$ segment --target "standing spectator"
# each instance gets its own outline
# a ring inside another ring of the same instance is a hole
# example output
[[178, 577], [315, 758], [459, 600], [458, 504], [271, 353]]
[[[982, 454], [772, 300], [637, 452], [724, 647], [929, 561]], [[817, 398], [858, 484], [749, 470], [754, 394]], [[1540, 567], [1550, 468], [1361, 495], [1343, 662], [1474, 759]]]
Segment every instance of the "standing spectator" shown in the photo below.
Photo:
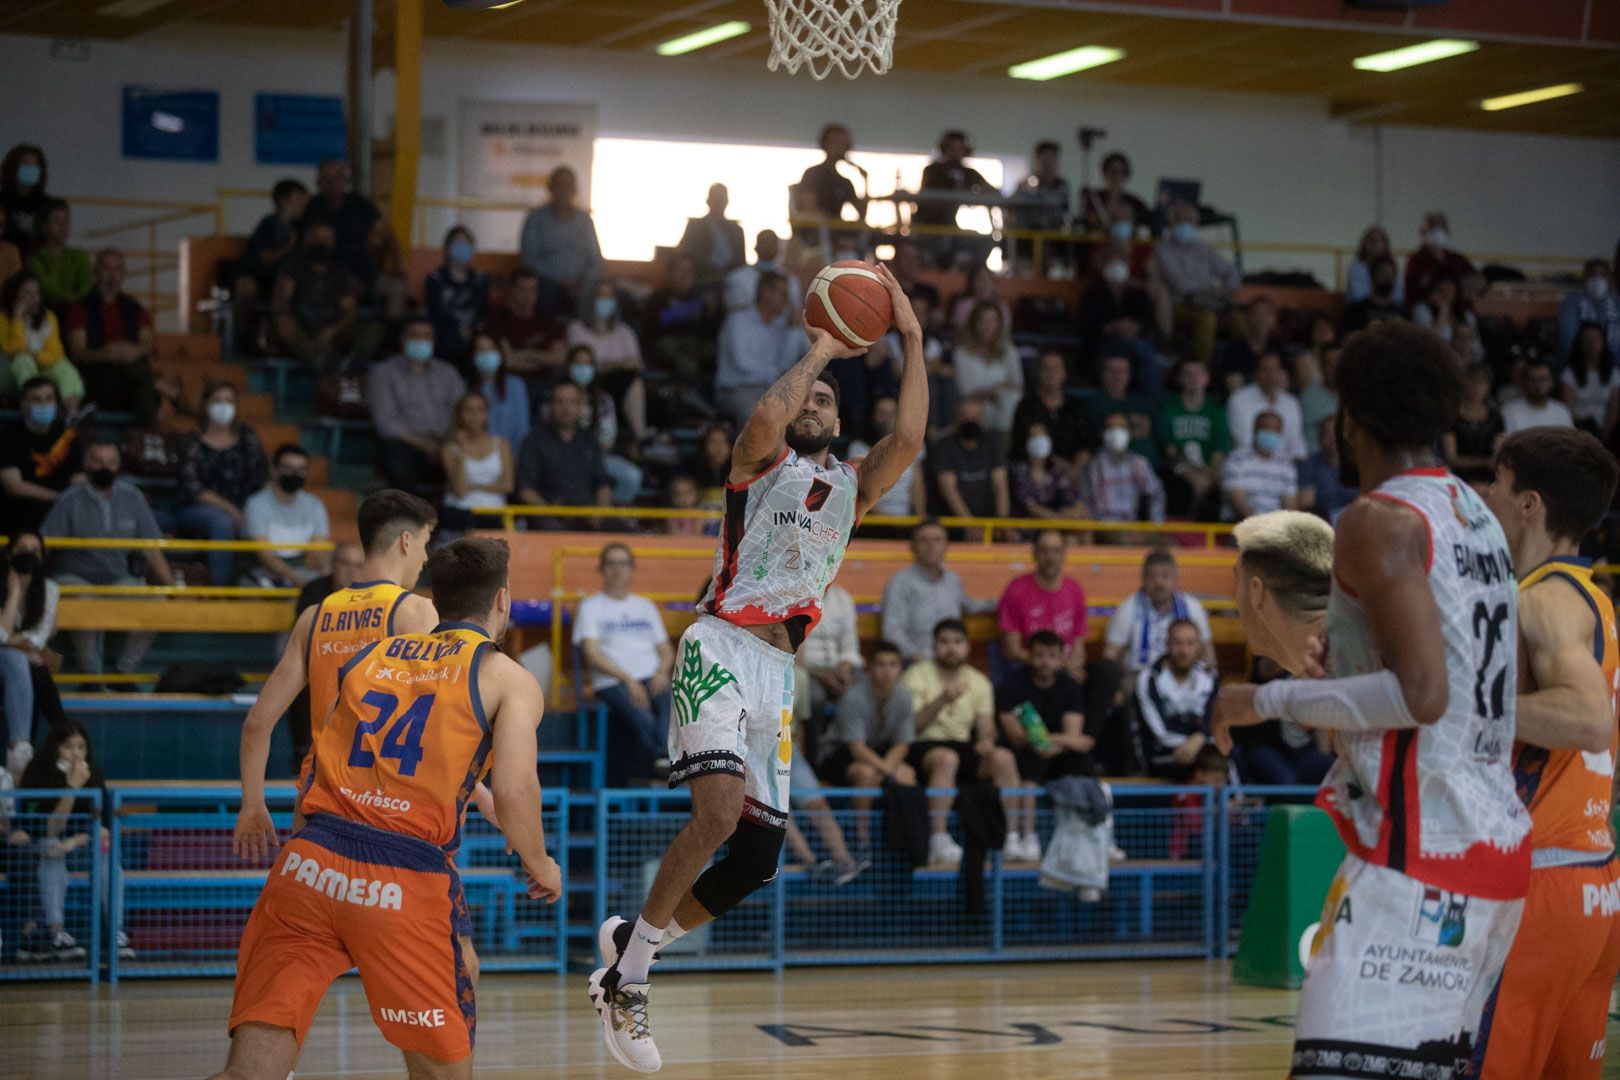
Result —
[[[704, 384], [713, 383], [720, 305], [713, 290], [699, 288], [693, 258], [684, 251], [677, 251], [665, 262], [665, 283], [648, 298], [642, 339], [655, 365], [681, 384]], [[743, 266], [735, 269], [727, 279], [726, 289], [730, 290], [738, 275], [748, 275], [754, 268]]]
[[17, 244], [6, 238], [8, 232], [6, 214], [3, 202], [0, 202], [0, 285], [24, 268], [24, 262], [21, 250]]
[[606, 781], [609, 787], [623, 787], [627, 782], [649, 780], [654, 776], [656, 760], [666, 756], [671, 703], [670, 689], [674, 651], [661, 612], [650, 600], [631, 592], [635, 561], [631, 546], [617, 541], [604, 545], [598, 558], [603, 589], [581, 600], [573, 625], [573, 644], [580, 650], [588, 676], [591, 695], [607, 707], [611, 728], [608, 746]]
[[507, 360], [494, 336], [485, 330], [474, 334], [472, 345], [472, 387], [486, 399], [489, 411], [489, 430], [513, 448], [521, 446], [531, 427], [532, 415], [527, 385], [522, 378], [508, 368]]
[[[1393, 271], [1394, 265], [1388, 232], [1381, 226], [1373, 224], [1364, 231], [1358, 243], [1355, 256], [1347, 269], [1344, 296], [1345, 303], [1350, 306], [1367, 300], [1375, 295], [1374, 282], [1375, 266], [1379, 260], [1389, 259]], [[1398, 281], [1390, 292], [1384, 295], [1398, 304], [1402, 303], [1404, 292]]]
[[1204, 659], [1199, 629], [1190, 619], [1180, 618], [1169, 623], [1163, 655], [1141, 670], [1135, 678], [1135, 697], [1143, 759], [1150, 775], [1178, 784], [1187, 783], [1197, 757], [1208, 739], [1211, 715], [1220, 680], [1217, 671]]
[[1142, 562], [1142, 588], [1117, 606], [1107, 625], [1103, 657], [1120, 665], [1125, 678], [1133, 678], [1140, 669], [1151, 665], [1164, 655], [1171, 626], [1178, 621], [1191, 621], [1200, 642], [1199, 655], [1212, 668], [1216, 661], [1207, 613], [1197, 598], [1179, 589], [1179, 569], [1172, 554], [1167, 550], [1160, 549], [1149, 553]]
[[[1031, 171], [1019, 184], [1010, 197], [1006, 216], [1009, 229], [1045, 232], [1061, 231], [1067, 227], [1072, 199], [1069, 181], [1058, 173], [1060, 149], [1058, 143], [1044, 139], [1033, 148]], [[1031, 240], [1020, 238], [1010, 246], [1015, 262], [1027, 265], [1033, 256], [1034, 246]], [[1046, 255], [1045, 263], [1051, 259], [1052, 246], [1043, 248]], [[1044, 266], [1037, 266], [1033, 269], [1038, 276], [1044, 274]]]
[[1032, 429], [1038, 424], [1052, 439], [1052, 456], [1065, 468], [1073, 468], [1081, 462], [1087, 441], [1086, 420], [1078, 401], [1066, 392], [1067, 367], [1062, 352], [1053, 348], [1043, 349], [1037, 362], [1035, 382], [1026, 391], [1014, 412], [1010, 437], [1009, 456], [1014, 461], [1027, 460], [1027, 445]]
[[[915, 225], [954, 230], [961, 201], [950, 197], [952, 193], [994, 193], [997, 189], [976, 170], [965, 163], [973, 150], [966, 133], [956, 130], [944, 132], [938, 143], [938, 157], [923, 169], [919, 195], [926, 196], [918, 201], [911, 221]], [[960, 262], [981, 263], [989, 250], [988, 242], [977, 237], [965, 237], [946, 233], [929, 236], [923, 241], [932, 254], [935, 265], [942, 269], [952, 269]]]
[[264, 330], [260, 307], [273, 292], [275, 280], [286, 260], [296, 252], [298, 244], [297, 224], [307, 206], [309, 193], [304, 184], [294, 179], [283, 179], [275, 184], [271, 191], [273, 210], [261, 219], [248, 239], [243, 256], [234, 268], [232, 294], [235, 316], [237, 340], [251, 351], [259, 350]]
[[720, 414], [739, 426], [745, 423], [763, 393], [806, 352], [805, 334], [788, 308], [788, 291], [785, 279], [779, 274], [761, 273], [754, 305], [727, 314], [720, 333], [715, 388]]
[[623, 417], [633, 442], [638, 445], [646, 433], [646, 395], [643, 377], [644, 365], [639, 342], [633, 329], [621, 318], [618, 297], [613, 281], [604, 280], [598, 285], [591, 312], [571, 322], [567, 329], [567, 342], [570, 347], [585, 345], [592, 349], [596, 372], [595, 379], [597, 387], [613, 395], [619, 415]]
[[1570, 350], [1568, 365], [1563, 372], [1563, 396], [1573, 415], [1577, 425], [1606, 441], [1615, 426], [1617, 393], [1620, 389], [1620, 371], [1616, 371], [1616, 359], [1607, 346], [1602, 326], [1595, 322], [1588, 322], [1581, 325]]
[[69, 305], [87, 295], [94, 285], [92, 262], [87, 252], [70, 246], [71, 216], [69, 205], [62, 199], [53, 199], [46, 205], [39, 244], [27, 260], [27, 268], [39, 279], [45, 304], [54, 312], [64, 312]]
[[307, 203], [300, 221], [300, 231], [307, 239], [312, 227], [319, 225], [329, 226], [333, 231], [333, 252], [335, 260], [365, 286], [369, 285], [377, 269], [372, 259], [370, 247], [374, 227], [383, 220], [381, 213], [368, 198], [352, 190], [352, 174], [348, 163], [338, 158], [329, 158], [318, 163], [316, 177], [317, 195]]
[[1218, 489], [1225, 459], [1231, 445], [1226, 412], [1207, 392], [1211, 377], [1208, 365], [1194, 357], [1181, 362], [1175, 377], [1181, 393], [1165, 402], [1163, 422], [1167, 435], [1165, 455], [1173, 476], [1190, 490], [1174, 510], [1202, 514], [1211, 494]]
[[1347, 304], [1341, 322], [1341, 331], [1346, 335], [1359, 331], [1376, 322], [1404, 318], [1406, 314], [1405, 304], [1400, 296], [1401, 284], [1397, 264], [1390, 255], [1373, 256], [1369, 270], [1370, 278], [1369, 295]]
[[[1020, 784], [1034, 787], [1065, 776], [1097, 774], [1090, 753], [1097, 741], [1085, 732], [1084, 690], [1065, 669], [1065, 646], [1058, 633], [1042, 629], [1028, 636], [1028, 664], [1008, 672], [995, 687], [995, 704], [999, 725], [999, 745], [1013, 754]], [[1042, 854], [1035, 818], [1036, 796], [1025, 795], [1016, 797], [1017, 812], [1009, 818], [1003, 858], [1013, 861], [1039, 862]], [[1045, 728], [1045, 738], [1033, 735], [1026, 722], [1032, 716]]]
[[53, 727], [66, 719], [52, 676], [61, 659], [47, 644], [54, 633], [60, 586], [45, 575], [42, 542], [34, 532], [18, 532], [6, 546], [0, 573], [4, 574], [3, 602], [0, 606], [0, 699], [3, 703], [7, 726], [6, 770], [20, 778], [32, 757], [32, 734], [37, 715]]
[[[1104, 421], [1102, 450], [1088, 461], [1083, 476], [1081, 496], [1092, 515], [1100, 521], [1164, 521], [1166, 499], [1164, 487], [1147, 458], [1131, 450], [1129, 419], [1124, 413], [1113, 413]], [[1118, 533], [1114, 538], [1124, 540]]]
[[1161, 339], [1168, 338], [1178, 326], [1194, 342], [1195, 354], [1207, 363], [1211, 360], [1221, 314], [1229, 307], [1232, 294], [1241, 284], [1241, 276], [1233, 264], [1198, 237], [1198, 208], [1184, 202], [1174, 204], [1168, 212], [1169, 235], [1156, 245], [1150, 265], [1150, 286], [1158, 295], [1158, 316]]
[[1522, 396], [1505, 403], [1501, 410], [1506, 434], [1510, 435], [1522, 430], [1540, 426], [1573, 427], [1574, 421], [1570, 408], [1552, 396], [1555, 385], [1551, 364], [1544, 356], [1532, 355], [1524, 364], [1520, 374], [1520, 388]]
[[26, 256], [41, 242], [47, 205], [53, 200], [47, 193], [48, 170], [45, 157], [39, 146], [18, 144], [11, 147], [0, 161], [0, 208], [5, 218], [4, 239], [16, 245]]
[[[589, 430], [583, 427], [584, 390], [569, 381], [559, 384], [553, 392], [549, 422], [534, 427], [519, 453], [516, 481], [522, 505], [607, 506], [612, 504], [612, 483], [599, 446]], [[541, 519], [546, 528], [566, 528], [575, 523], [562, 519]]]
[[1231, 393], [1254, 378], [1261, 359], [1268, 354], [1281, 355], [1285, 344], [1277, 332], [1278, 310], [1275, 302], [1269, 296], [1258, 296], [1248, 304], [1242, 315], [1243, 336], [1226, 344], [1219, 357], [1219, 370], [1227, 392]]
[[1298, 463], [1298, 508], [1315, 513], [1335, 525], [1341, 512], [1357, 499], [1359, 492], [1355, 487], [1344, 482], [1341, 464], [1341, 451], [1336, 438], [1335, 417], [1329, 416], [1319, 421], [1320, 449]]
[[[867, 515], [890, 516], [922, 516], [926, 511], [926, 486], [924, 482], [926, 454], [926, 447], [906, 468], [890, 490], [874, 503]], [[858, 439], [852, 441], [849, 447], [849, 460], [858, 463], [870, 452], [871, 446], [895, 430], [898, 412], [898, 399], [892, 395], [883, 395], [873, 402], [866, 433], [870, 441]]]
[[1141, 199], [1125, 188], [1132, 175], [1131, 160], [1124, 154], [1115, 150], [1103, 158], [1099, 169], [1104, 182], [1101, 188], [1084, 188], [1080, 196], [1080, 217], [1083, 230], [1089, 233], [1108, 232], [1116, 240], [1129, 241], [1139, 227], [1147, 226], [1151, 221], [1151, 211]]
[[1029, 429], [1022, 460], [1015, 460], [1011, 466], [1011, 484], [1015, 509], [1024, 516], [1044, 518], [1085, 518], [1089, 510], [1081, 500], [1068, 463], [1054, 457], [1054, 439], [1043, 424], [1037, 423]]
[[45, 377], [55, 385], [67, 411], [76, 412], [84, 394], [84, 384], [76, 367], [67, 359], [55, 314], [45, 306], [40, 282], [30, 270], [12, 276], [0, 291], [0, 395], [8, 396], [36, 376]]
[[810, 716], [836, 704], [861, 676], [865, 664], [860, 650], [855, 603], [848, 591], [836, 583], [829, 585], [824, 598], [821, 618], [804, 639], [796, 659], [795, 713], [803, 717]]
[[1153, 302], [1147, 291], [1131, 282], [1130, 268], [1125, 249], [1116, 248], [1110, 251], [1099, 272], [1080, 296], [1078, 327], [1082, 340], [1082, 354], [1087, 361], [1095, 361], [1104, 348], [1130, 356], [1139, 375], [1136, 381], [1140, 389], [1159, 392], [1151, 375], [1157, 373], [1156, 354], [1150, 337], [1156, 325]]
[[[570, 347], [566, 378], [581, 390], [584, 409], [581, 421], [583, 427], [592, 433], [603, 455], [604, 463], [613, 484], [612, 498], [615, 504], [626, 505], [633, 502], [640, 490], [644, 476], [643, 470], [620, 453], [621, 443], [628, 441], [618, 421], [618, 410], [612, 394], [595, 384], [596, 373], [594, 355], [588, 345]], [[721, 481], [722, 492], [716, 505], [722, 505], [724, 481]]]
[[983, 424], [988, 431], [1004, 437], [1012, 425], [1014, 413], [1025, 389], [1022, 362], [1017, 347], [1012, 344], [1003, 314], [994, 303], [980, 301], [974, 307], [967, 325], [958, 337], [953, 356], [958, 391], [964, 401], [979, 401], [982, 406]]
[[1462, 399], [1458, 417], [1451, 430], [1441, 436], [1443, 455], [1448, 468], [1459, 477], [1476, 486], [1487, 485], [1494, 479], [1496, 450], [1505, 435], [1505, 425], [1501, 414], [1490, 399], [1494, 375], [1488, 366], [1476, 363], [1464, 372]]
[[1561, 301], [1558, 311], [1559, 356], [1571, 356], [1578, 333], [1589, 323], [1597, 323], [1610, 356], [1620, 358], [1620, 296], [1616, 295], [1611, 269], [1603, 259], [1591, 259], [1584, 264], [1582, 286], [1568, 292]]
[[540, 286], [539, 311], [549, 315], [585, 314], [593, 303], [602, 270], [603, 260], [594, 223], [589, 212], [577, 207], [578, 181], [573, 169], [563, 165], [553, 170], [548, 182], [549, 202], [530, 211], [524, 219], [520, 240], [520, 256], [523, 267], [535, 273]]
[[[806, 169], [795, 188], [796, 198], [794, 209], [797, 216], [833, 221], [843, 220], [843, 208], [848, 205], [854, 209], [857, 221], [864, 221], [868, 201], [866, 196], [858, 194], [852, 181], [838, 169], [840, 165], [846, 165], [862, 176], [863, 186], [867, 180], [866, 171], [847, 157], [853, 145], [850, 132], [844, 125], [834, 123], [822, 128], [818, 143], [825, 156], [823, 161]], [[832, 250], [822, 253], [829, 257], [834, 253], [860, 244], [856, 232], [834, 231], [829, 234]], [[821, 228], [795, 223], [793, 236], [801, 243], [819, 247], [821, 243]]]
[[954, 428], [935, 442], [929, 455], [941, 501], [950, 515], [960, 517], [1007, 517], [1010, 513], [1010, 495], [1004, 438], [999, 433], [986, 430], [981, 422], [982, 408], [978, 401], [966, 400], [958, 406], [958, 419]]
[[533, 271], [521, 267], [512, 273], [508, 281], [504, 305], [494, 310], [489, 327], [513, 371], [527, 376], [554, 372], [564, 366], [566, 350], [566, 325], [539, 309], [540, 279]]
[[884, 586], [881, 608], [883, 639], [896, 644], [907, 664], [927, 658], [933, 649], [933, 628], [943, 620], [961, 619], [969, 604], [961, 578], [945, 564], [948, 539], [946, 529], [930, 518], [913, 527], [910, 544], [914, 562], [895, 573]]
[[691, 258], [698, 283], [704, 286], [711, 286], [723, 281], [727, 274], [744, 263], [746, 249], [743, 228], [737, 221], [726, 218], [725, 213], [729, 203], [729, 194], [724, 184], [716, 183], [710, 186], [706, 200], [708, 212], [703, 218], [689, 218], [677, 249]]
[[781, 239], [773, 230], [767, 229], [757, 233], [755, 248], [755, 262], [734, 268], [726, 277], [723, 290], [723, 306], [727, 313], [752, 305], [756, 299], [759, 276], [768, 272], [783, 275], [789, 287], [789, 303], [792, 308], [802, 308], [802, 286], [797, 276], [787, 272], [781, 267]]
[[1133, 365], [1127, 356], [1116, 353], [1104, 353], [1097, 390], [1085, 402], [1086, 429], [1100, 440], [1106, 420], [1111, 414], [1120, 413], [1126, 416], [1131, 437], [1129, 449], [1156, 466], [1160, 459], [1159, 444], [1163, 438], [1160, 422], [1160, 411], [1147, 397], [1130, 389]]
[[1002, 316], [1002, 327], [1010, 328], [1012, 320], [1011, 306], [1003, 299], [998, 296], [996, 275], [988, 266], [981, 264], [969, 271], [967, 289], [955, 298], [950, 305], [948, 322], [951, 329], [959, 334], [969, 327], [971, 319], [981, 305], [988, 304], [995, 306]]
[[514, 454], [505, 439], [490, 433], [490, 404], [478, 391], [468, 391], [456, 404], [452, 426], [442, 446], [442, 463], [446, 478], [446, 490], [441, 524], [448, 529], [463, 531], [479, 526], [490, 527], [494, 524], [486, 514], [480, 522], [479, 511], [499, 511], [505, 507], [515, 488]]
[[383, 330], [380, 324], [359, 318], [360, 280], [344, 265], [334, 260], [335, 233], [330, 223], [316, 222], [302, 226], [299, 252], [284, 259], [275, 282], [272, 309], [273, 343], [282, 351], [318, 370], [332, 370], [344, 362], [366, 364], [381, 345]]
[[1424, 215], [1420, 231], [1421, 245], [1408, 255], [1403, 280], [1404, 299], [1414, 301], [1428, 294], [1430, 282], [1436, 274], [1445, 273], [1458, 280], [1474, 272], [1475, 268], [1467, 257], [1449, 247], [1450, 242], [1449, 223], [1445, 213], [1434, 209]]
[[[45, 518], [40, 531], [47, 541], [59, 538], [159, 539], [162, 535], [144, 494], [133, 484], [120, 478], [121, 454], [116, 442], [99, 438], [87, 448], [84, 463], [88, 478], [64, 491]], [[146, 582], [130, 573], [131, 551], [119, 548], [100, 549], [64, 549], [51, 554], [51, 575], [59, 584], [140, 585]], [[103, 631], [83, 630], [72, 632], [80, 671], [95, 674], [104, 672], [102, 656]], [[146, 631], [127, 632], [115, 670], [122, 674], [136, 671], [149, 650], [156, 634]], [[173, 586], [175, 577], [161, 549], [145, 548], [139, 550], [147, 575], [160, 585]]]
[[[308, 453], [297, 443], [285, 443], [275, 451], [271, 481], [247, 499], [243, 512], [243, 534], [246, 539], [285, 544], [308, 544], [330, 540], [329, 518], [324, 503], [306, 489], [310, 459]], [[327, 573], [330, 563], [327, 553], [293, 549], [260, 550], [248, 578], [261, 587], [303, 587]]]
[[83, 430], [64, 413], [56, 385], [48, 379], [37, 375], [22, 385], [19, 420], [0, 431], [0, 511], [8, 529], [36, 532], [51, 506], [68, 485], [83, 478]]
[[1273, 413], [1281, 419], [1283, 439], [1282, 455], [1295, 460], [1305, 457], [1306, 450], [1301, 406], [1298, 398], [1287, 390], [1288, 376], [1279, 353], [1269, 352], [1259, 358], [1254, 373], [1254, 381], [1238, 388], [1229, 397], [1227, 405], [1227, 426], [1236, 450], [1251, 449], [1256, 417], [1263, 413]]
[[1241, 521], [1253, 515], [1283, 509], [1296, 509], [1298, 500], [1298, 479], [1296, 465], [1286, 451], [1281, 418], [1276, 412], [1262, 412], [1254, 418], [1252, 445], [1246, 449], [1237, 449], [1226, 459], [1222, 475], [1222, 485], [1225, 502], [1223, 521]]
[[489, 312], [490, 277], [472, 267], [476, 242], [470, 228], [456, 224], [445, 234], [443, 245], [444, 260], [425, 280], [423, 288], [426, 309], [435, 329], [435, 350], [438, 356], [459, 358], [468, 355], [475, 329], [484, 323]]
[[434, 331], [432, 322], [419, 314], [404, 326], [402, 353], [374, 367], [368, 376], [367, 399], [379, 439], [377, 464], [387, 486], [416, 493], [431, 492], [443, 478], [440, 463], [443, 439], [450, 427], [455, 407], [466, 388], [461, 376], [452, 365], [434, 356]]
[[106, 249], [97, 254], [94, 269], [95, 288], [86, 298], [70, 307], [66, 315], [67, 349], [83, 380], [88, 398], [103, 408], [129, 409], [138, 427], [155, 429], [160, 398], [151, 364], [157, 347], [151, 313], [138, 301], [124, 292], [125, 256], [115, 249]]
[[[244, 539], [244, 507], [249, 497], [264, 486], [269, 476], [269, 461], [256, 431], [239, 419], [236, 388], [229, 383], [218, 382], [208, 385], [203, 398], [203, 416], [196, 429], [185, 437], [180, 448], [180, 492], [183, 503], [176, 516], [177, 531], [183, 536], [214, 541]], [[235, 584], [236, 552], [213, 550], [206, 552], [210, 583], [219, 586]]]
[[[900, 647], [889, 641], [879, 641], [873, 649], [865, 677], [857, 679], [839, 700], [836, 720], [825, 741], [829, 744], [819, 757], [818, 770], [823, 780], [831, 785], [875, 788], [890, 782], [907, 788], [917, 785], [917, 773], [906, 760], [915, 737], [913, 700], [901, 681], [903, 670]], [[857, 849], [862, 855], [871, 848], [871, 796], [855, 796], [852, 801], [856, 812]]]

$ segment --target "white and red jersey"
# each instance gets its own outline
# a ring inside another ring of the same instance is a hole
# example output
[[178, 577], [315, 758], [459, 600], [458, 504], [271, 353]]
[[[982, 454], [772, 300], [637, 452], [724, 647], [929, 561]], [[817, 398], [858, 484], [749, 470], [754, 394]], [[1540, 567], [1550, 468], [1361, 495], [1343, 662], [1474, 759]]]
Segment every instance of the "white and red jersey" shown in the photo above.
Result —
[[[1440, 617], [1449, 685], [1449, 704], [1439, 721], [1413, 729], [1335, 733], [1340, 753], [1316, 800], [1332, 816], [1348, 848], [1359, 857], [1445, 890], [1489, 899], [1514, 900], [1527, 894], [1530, 865], [1530, 818], [1517, 795], [1511, 767], [1517, 676], [1516, 586], [1511, 555], [1496, 518], [1467, 484], [1443, 469], [1415, 469], [1390, 479], [1365, 497], [1387, 500], [1419, 513], [1428, 528], [1428, 580]], [[1385, 669], [1365, 614], [1355, 595], [1335, 578], [1328, 611], [1329, 664], [1332, 676], [1351, 676]]]
[[785, 446], [777, 460], [748, 482], [727, 484], [723, 528], [712, 581], [700, 607], [703, 611], [740, 626], [785, 622], [795, 649], [820, 619], [822, 597], [839, 569], [858, 518], [856, 469], [829, 454], [825, 467]]

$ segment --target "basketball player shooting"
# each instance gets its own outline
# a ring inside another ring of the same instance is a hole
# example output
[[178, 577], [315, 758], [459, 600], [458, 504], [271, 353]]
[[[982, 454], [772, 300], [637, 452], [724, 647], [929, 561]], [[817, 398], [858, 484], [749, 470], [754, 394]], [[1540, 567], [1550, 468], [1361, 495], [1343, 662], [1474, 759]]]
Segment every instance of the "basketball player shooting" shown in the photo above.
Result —
[[1341, 752], [1316, 800], [1332, 817], [1348, 851], [1329, 890], [1298, 1006], [1292, 1077], [1466, 1076], [1486, 1000], [1497, 981], [1522, 912], [1530, 874], [1529, 818], [1517, 796], [1509, 766], [1517, 680], [1514, 564], [1498, 522], [1472, 488], [1436, 463], [1432, 449], [1457, 416], [1462, 384], [1456, 361], [1436, 334], [1409, 324], [1384, 323], [1350, 337], [1339, 362], [1341, 459], [1365, 494], [1344, 511], [1336, 526], [1324, 677], [1227, 687], [1217, 701], [1213, 729], [1217, 746], [1230, 753], [1232, 728], [1280, 718], [1331, 731]]
[[[692, 818], [671, 842], [636, 923], [610, 917], [597, 933], [604, 965], [590, 976], [589, 991], [612, 1057], [630, 1069], [649, 1073], [662, 1067], [648, 1017], [649, 970], [657, 947], [721, 916], [776, 876], [787, 820], [795, 650], [820, 618], [820, 604], [862, 515], [898, 480], [923, 446], [928, 405], [922, 330], [893, 274], [877, 266], [904, 345], [897, 428], [856, 465], [837, 460], [828, 449], [839, 432], [837, 384], [822, 372], [828, 361], [864, 352], [810, 322], [810, 351], [763, 395], [734, 444], [722, 533], [711, 586], [677, 650], [673, 721], [670, 732], [671, 785], [690, 785]], [[725, 857], [703, 870], [722, 844], [729, 845]]]

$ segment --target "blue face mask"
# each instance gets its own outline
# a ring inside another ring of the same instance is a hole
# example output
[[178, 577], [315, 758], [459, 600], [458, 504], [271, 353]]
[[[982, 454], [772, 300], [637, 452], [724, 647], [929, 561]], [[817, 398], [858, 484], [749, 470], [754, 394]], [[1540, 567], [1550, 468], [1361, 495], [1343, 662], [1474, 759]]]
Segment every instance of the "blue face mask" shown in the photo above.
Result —
[[598, 318], [604, 321], [612, 319], [616, 315], [617, 305], [616, 299], [612, 297], [600, 297], [595, 298], [595, 312]]
[[577, 363], [569, 365], [569, 373], [571, 381], [582, 386], [588, 386], [594, 379], [594, 366], [590, 364]]
[[419, 362], [424, 362], [432, 358], [434, 349], [433, 342], [419, 339], [413, 339], [404, 342], [403, 353], [408, 359]]
[[1193, 243], [1197, 238], [1197, 226], [1190, 222], [1179, 222], [1172, 227], [1171, 232], [1172, 238], [1180, 243]]
[[1280, 432], [1273, 430], [1264, 430], [1256, 433], [1254, 441], [1257, 449], [1264, 453], [1274, 453], [1282, 447], [1283, 437]]
[[51, 426], [56, 420], [58, 413], [58, 406], [53, 402], [31, 404], [28, 409], [28, 419], [33, 426], [42, 428]]
[[485, 375], [492, 375], [499, 370], [502, 362], [502, 357], [499, 350], [479, 350], [474, 357], [474, 365], [479, 372]]
[[1134, 224], [1130, 221], [1115, 221], [1110, 227], [1110, 232], [1113, 238], [1118, 241], [1130, 241], [1134, 230]]
[[19, 185], [23, 187], [30, 188], [38, 184], [41, 178], [41, 168], [37, 163], [27, 162], [19, 165], [16, 172], [16, 178]]
[[471, 262], [474, 251], [473, 246], [470, 242], [463, 239], [458, 239], [449, 244], [448, 255], [451, 262], [460, 265], [465, 265]]

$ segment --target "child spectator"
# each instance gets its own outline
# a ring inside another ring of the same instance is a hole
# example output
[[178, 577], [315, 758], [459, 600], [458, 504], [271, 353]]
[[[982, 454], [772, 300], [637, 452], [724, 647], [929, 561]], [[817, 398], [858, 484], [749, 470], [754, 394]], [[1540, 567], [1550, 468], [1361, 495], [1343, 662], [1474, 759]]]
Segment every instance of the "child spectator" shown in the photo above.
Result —
[[[1030, 663], [1009, 673], [996, 688], [996, 708], [999, 724], [999, 745], [1013, 754], [1019, 783], [1024, 786], [1038, 785], [1062, 776], [1096, 774], [1090, 755], [1096, 740], [1085, 733], [1084, 690], [1066, 670], [1065, 641], [1055, 632], [1043, 629], [1029, 636], [1027, 646]], [[1014, 861], [1040, 861], [1041, 846], [1035, 825], [1035, 795], [1022, 795], [1013, 800], [1015, 810], [1009, 815], [1004, 857]]]
[[[1203, 794], [1198, 792], [1181, 792], [1171, 798], [1174, 811], [1166, 854], [1172, 861], [1199, 857], [1205, 818]], [[1212, 744], [1205, 744], [1194, 757], [1191, 771], [1184, 782], [1190, 785], [1222, 789], [1228, 784], [1231, 768], [1230, 761]]]

